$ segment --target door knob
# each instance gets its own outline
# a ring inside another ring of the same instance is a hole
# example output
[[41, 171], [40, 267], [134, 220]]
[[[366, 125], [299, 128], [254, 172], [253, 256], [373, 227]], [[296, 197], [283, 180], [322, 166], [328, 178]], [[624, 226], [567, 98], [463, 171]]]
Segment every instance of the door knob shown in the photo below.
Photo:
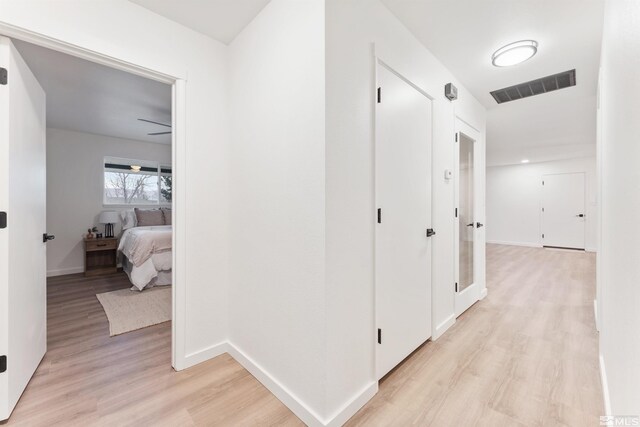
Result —
[[472, 223], [465, 225], [468, 227], [472, 227], [475, 225]]
[[46, 233], [44, 233], [43, 236], [43, 243], [47, 243], [47, 241], [55, 239], [55, 236], [53, 235], [49, 235]]
[[477, 228], [480, 228], [484, 226], [484, 224], [477, 222], [476, 225]]
[[427, 228], [426, 235], [428, 237], [430, 237], [436, 234], [436, 233], [433, 229], [429, 228], [428, 230]]
[[579, 217], [582, 218], [586, 216], [583, 214], [580, 214], [576, 215], [576, 217]]

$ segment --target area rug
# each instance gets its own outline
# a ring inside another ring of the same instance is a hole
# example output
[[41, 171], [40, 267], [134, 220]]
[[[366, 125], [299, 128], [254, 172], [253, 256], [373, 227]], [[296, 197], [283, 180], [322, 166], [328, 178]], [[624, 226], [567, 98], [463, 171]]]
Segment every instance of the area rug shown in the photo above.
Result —
[[109, 321], [110, 329], [110, 337], [165, 322], [170, 321], [172, 312], [171, 301], [171, 286], [164, 286], [147, 289], [141, 292], [124, 289], [95, 295], [103, 307]]

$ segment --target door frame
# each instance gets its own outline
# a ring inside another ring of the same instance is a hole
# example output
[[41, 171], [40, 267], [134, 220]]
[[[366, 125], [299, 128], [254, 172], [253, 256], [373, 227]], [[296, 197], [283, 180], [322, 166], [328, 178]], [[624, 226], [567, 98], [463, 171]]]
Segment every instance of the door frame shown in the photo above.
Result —
[[16, 39], [129, 73], [167, 84], [172, 86], [172, 174], [174, 178], [174, 196], [172, 201], [173, 221], [172, 246], [172, 335], [171, 366], [178, 371], [187, 367], [185, 342], [186, 334], [186, 259], [176, 255], [186, 253], [186, 222], [184, 212], [186, 212], [186, 185], [182, 179], [186, 171], [186, 77], [170, 75], [124, 59], [117, 58], [103, 52], [88, 49], [32, 31], [19, 28], [0, 22], [0, 34], [11, 39]]
[[[430, 149], [431, 161], [431, 200], [430, 202], [432, 223], [435, 217], [434, 202], [434, 164], [433, 157], [435, 136], [434, 127], [434, 115], [435, 107], [434, 102], [435, 98], [417, 84], [399, 72], [376, 54], [374, 44], [373, 61], [373, 74], [372, 103], [373, 127], [372, 125], [373, 163], [373, 180], [374, 184], [373, 193], [373, 204], [371, 208], [372, 213], [377, 212], [378, 201], [377, 192], [377, 160], [376, 151], [378, 138], [377, 131], [377, 89], [379, 85], [378, 71], [379, 67], [383, 67], [404, 81], [427, 98], [432, 104], [431, 127], [431, 145]], [[378, 345], [377, 337], [375, 333], [379, 324], [378, 311], [378, 294], [377, 271], [376, 254], [378, 235], [377, 221], [374, 218], [373, 225], [373, 275], [374, 293], [373, 291], [374, 312], [372, 329], [373, 355], [373, 377], [379, 382], [377, 369], [378, 365]], [[433, 282], [434, 284], [433, 263], [434, 255], [433, 242], [431, 242], [430, 260], [429, 261], [431, 268], [431, 284], [429, 292], [431, 300], [430, 309], [431, 328], [427, 328], [429, 337], [427, 341], [431, 340], [434, 335], [435, 328], [434, 317], [434, 303], [435, 299]]]
[[[454, 190], [454, 211], [459, 214], [460, 180], [460, 142], [462, 134], [474, 141], [474, 162], [473, 180], [474, 184], [473, 205], [473, 220], [474, 224], [480, 223], [484, 224], [483, 199], [483, 173], [484, 163], [481, 154], [484, 150], [481, 132], [457, 116], [455, 123], [454, 162], [453, 180]], [[459, 253], [460, 249], [459, 240], [459, 215], [454, 215], [454, 233], [453, 258], [455, 287], [454, 292], [454, 310], [456, 318], [486, 295], [486, 291], [482, 266], [484, 262], [483, 240], [483, 228], [473, 226], [473, 283], [462, 291], [458, 292], [459, 280]]]

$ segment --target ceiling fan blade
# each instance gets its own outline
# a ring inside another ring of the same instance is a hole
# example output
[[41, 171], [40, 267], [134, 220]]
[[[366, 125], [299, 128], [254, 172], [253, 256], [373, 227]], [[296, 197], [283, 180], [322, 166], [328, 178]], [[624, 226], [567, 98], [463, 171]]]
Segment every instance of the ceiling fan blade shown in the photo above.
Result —
[[159, 125], [172, 128], [172, 125], [162, 123], [149, 120], [140, 118], [137, 119], [137, 120], [150, 123]]
[[146, 134], [150, 136], [163, 135], [168, 134], [172, 134], [172, 132], [170, 131], [166, 132], [162, 132], [150, 133]]

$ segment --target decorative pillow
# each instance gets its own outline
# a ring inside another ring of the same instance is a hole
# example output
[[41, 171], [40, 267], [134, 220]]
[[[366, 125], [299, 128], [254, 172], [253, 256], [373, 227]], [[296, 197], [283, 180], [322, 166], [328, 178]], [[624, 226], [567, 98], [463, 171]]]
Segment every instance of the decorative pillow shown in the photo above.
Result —
[[135, 213], [133, 209], [128, 209], [130, 210], [124, 210], [120, 212], [121, 221], [122, 225], [122, 230], [124, 230], [135, 227], [137, 222], [136, 214]]
[[161, 208], [162, 211], [164, 216], [164, 224], [167, 225], [172, 225], [172, 209], [170, 208]]
[[162, 210], [158, 209], [152, 209], [144, 210], [136, 208], [134, 209], [137, 220], [137, 227], [147, 226], [151, 226], [164, 225], [164, 216]]

